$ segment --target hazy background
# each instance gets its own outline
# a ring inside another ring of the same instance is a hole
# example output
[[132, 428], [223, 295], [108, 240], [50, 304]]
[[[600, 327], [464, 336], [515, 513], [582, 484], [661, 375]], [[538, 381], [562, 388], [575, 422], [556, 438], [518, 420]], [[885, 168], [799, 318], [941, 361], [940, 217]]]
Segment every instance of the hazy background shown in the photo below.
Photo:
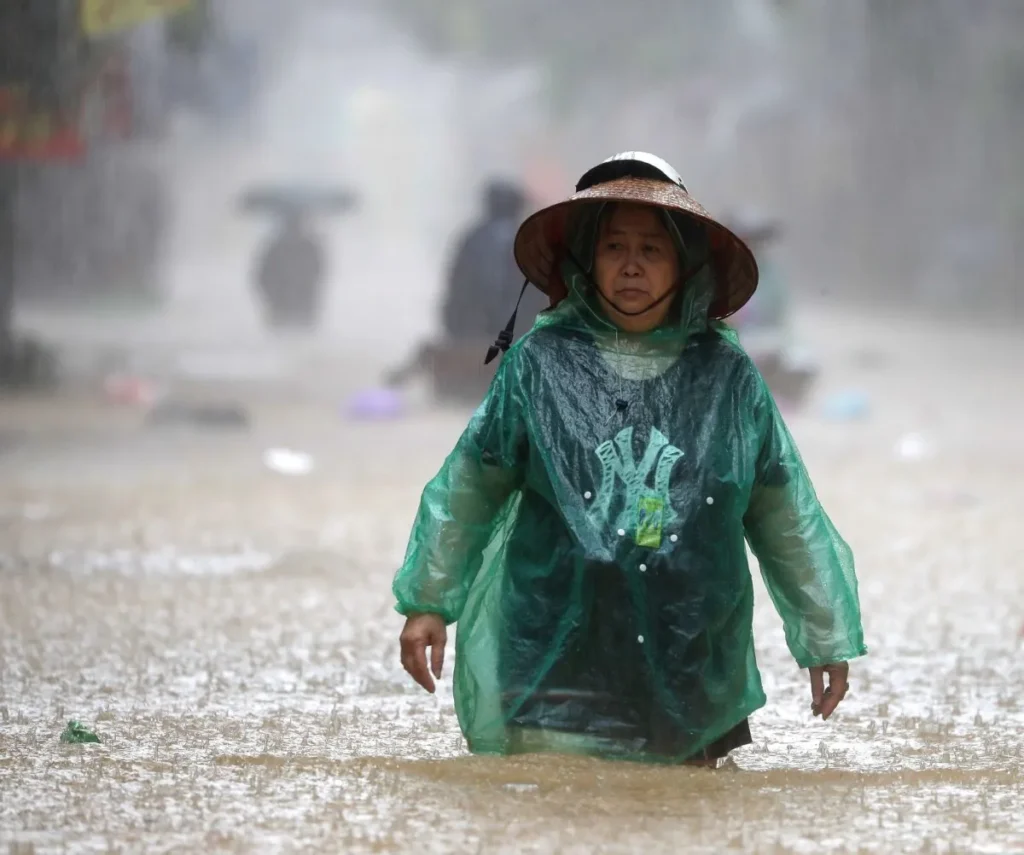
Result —
[[[421, 0], [208, 0], [205, 21], [190, 41], [168, 39], [171, 23], [153, 20], [126, 36], [131, 53], [138, 126], [131, 139], [94, 146], [86, 166], [21, 166], [19, 182], [18, 302], [24, 309], [72, 303], [87, 309], [139, 306], [138, 293], [166, 324], [180, 316], [222, 334], [249, 335], [258, 325], [246, 278], [270, 222], [238, 213], [236, 198], [249, 184], [268, 181], [345, 184], [364, 200], [357, 214], [323, 221], [332, 259], [329, 314], [323, 335], [359, 346], [430, 332], [451, 234], [475, 214], [480, 181], [496, 173], [525, 180], [538, 202], [563, 197], [584, 169], [619, 149], [651, 150], [678, 166], [693, 193], [717, 214], [753, 207], [784, 220], [789, 230], [780, 249], [796, 292], [810, 300], [1004, 322], [1022, 319], [1019, 238], [1024, 222], [1024, 6], [1012, 0], [777, 0], [637, 0], [628, 7], [595, 0], [466, 0], [438, 3]], [[128, 250], [146, 258], [127, 273], [88, 259]], [[68, 246], [66, 264], [53, 264], [55, 241]], [[141, 233], [139, 210], [153, 226]]]

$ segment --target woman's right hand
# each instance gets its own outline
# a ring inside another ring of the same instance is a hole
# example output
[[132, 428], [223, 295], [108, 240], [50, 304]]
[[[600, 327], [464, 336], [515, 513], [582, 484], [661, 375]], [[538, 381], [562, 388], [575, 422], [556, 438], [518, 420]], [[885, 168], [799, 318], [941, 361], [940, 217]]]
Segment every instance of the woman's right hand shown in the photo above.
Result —
[[[418, 684], [432, 694], [435, 690], [434, 678], [441, 678], [447, 634], [445, 621], [440, 615], [427, 613], [409, 614], [400, 637], [401, 659], [402, 665]], [[427, 665], [426, 650], [428, 646], [431, 650], [429, 670]]]

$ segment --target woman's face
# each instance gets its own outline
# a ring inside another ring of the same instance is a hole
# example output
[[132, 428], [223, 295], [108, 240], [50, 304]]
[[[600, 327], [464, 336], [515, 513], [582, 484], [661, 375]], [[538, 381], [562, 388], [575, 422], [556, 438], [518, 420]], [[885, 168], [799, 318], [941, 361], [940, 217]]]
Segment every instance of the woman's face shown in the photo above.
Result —
[[673, 300], [665, 297], [676, 285], [679, 274], [679, 262], [675, 245], [657, 210], [647, 206], [619, 203], [610, 215], [602, 219], [594, 260], [594, 278], [604, 308], [610, 319], [620, 328], [629, 332], [646, 332], [659, 326], [665, 319]]

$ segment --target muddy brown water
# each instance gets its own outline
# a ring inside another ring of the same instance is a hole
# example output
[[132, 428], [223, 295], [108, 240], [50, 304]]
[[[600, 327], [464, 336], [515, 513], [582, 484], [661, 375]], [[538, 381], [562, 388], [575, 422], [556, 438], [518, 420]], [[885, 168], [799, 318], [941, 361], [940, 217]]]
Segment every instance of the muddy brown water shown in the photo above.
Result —
[[[422, 486], [460, 432], [465, 412], [425, 412], [384, 424], [345, 423], [332, 403], [253, 400], [254, 426], [248, 433], [146, 429], [135, 412], [104, 407], [81, 397], [0, 403], [0, 600], [0, 844], [13, 852], [724, 852], [1024, 852], [1024, 568], [1020, 556], [1024, 461], [1019, 423], [1024, 397], [1008, 366], [1024, 364], [1024, 348], [1004, 342], [997, 359], [983, 341], [891, 353], [884, 369], [837, 360], [820, 393], [854, 382], [870, 391], [873, 410], [864, 422], [829, 423], [814, 404], [790, 420], [825, 505], [857, 554], [870, 655], [852, 665], [852, 693], [830, 724], [811, 718], [806, 677], [790, 661], [777, 619], [760, 585], [756, 618], [758, 654], [770, 703], [752, 719], [755, 742], [716, 772], [547, 756], [502, 759], [466, 755], [446, 683], [435, 698], [418, 691], [399, 668], [390, 587]], [[274, 444], [301, 448], [316, 460], [312, 474], [288, 478], [265, 469], [260, 455]], [[57, 736], [71, 717], [98, 731], [102, 745], [62, 746]]]

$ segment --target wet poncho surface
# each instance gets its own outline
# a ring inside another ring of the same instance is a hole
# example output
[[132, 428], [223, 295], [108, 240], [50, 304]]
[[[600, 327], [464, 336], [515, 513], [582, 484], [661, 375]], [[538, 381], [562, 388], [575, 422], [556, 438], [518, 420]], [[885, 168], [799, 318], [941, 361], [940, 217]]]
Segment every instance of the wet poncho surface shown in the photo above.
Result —
[[471, 751], [565, 750], [659, 761], [685, 760], [729, 731], [765, 702], [752, 644], [753, 587], [744, 544], [749, 543], [784, 624], [789, 647], [801, 668], [851, 659], [865, 653], [852, 555], [822, 509], [788, 432], [761, 377], [729, 331], [706, 320], [712, 284], [695, 280], [679, 301], [676, 322], [651, 333], [627, 336], [606, 322], [582, 279], [570, 277], [570, 295], [504, 356], [487, 396], [439, 473], [425, 488], [403, 566], [394, 581], [400, 613], [432, 612], [456, 623], [455, 707]]

